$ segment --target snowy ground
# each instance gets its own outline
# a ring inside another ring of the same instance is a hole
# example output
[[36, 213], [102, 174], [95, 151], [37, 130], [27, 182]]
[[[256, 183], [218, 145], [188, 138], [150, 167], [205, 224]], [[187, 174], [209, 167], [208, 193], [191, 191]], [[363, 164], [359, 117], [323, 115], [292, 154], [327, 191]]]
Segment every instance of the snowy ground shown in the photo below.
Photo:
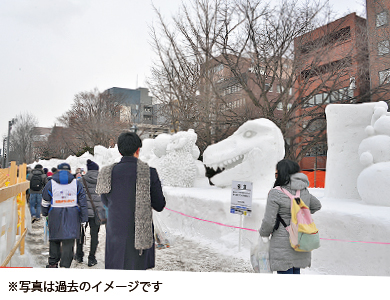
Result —
[[[163, 188], [167, 201], [167, 208], [158, 215], [168, 228], [168, 232], [172, 233], [170, 248], [156, 250], [156, 264], [155, 271], [221, 272], [253, 273], [250, 261], [250, 242], [257, 241], [258, 233], [221, 226], [222, 223], [248, 228], [259, 229], [266, 200], [256, 200], [253, 204], [253, 215], [240, 224], [240, 216], [229, 213], [230, 195], [228, 190], [221, 191], [215, 188], [210, 188], [206, 191], [194, 189], [176, 188]], [[317, 225], [320, 229], [322, 238], [321, 247], [313, 252], [312, 267], [301, 270], [303, 274], [334, 275], [352, 275], [389, 276], [389, 261], [388, 256], [389, 242], [389, 218], [390, 208], [386, 207], [373, 206], [352, 200], [327, 199], [323, 195], [323, 189], [311, 189], [311, 192], [321, 200], [323, 207], [314, 217]], [[10, 266], [24, 266], [42, 268], [46, 267], [48, 256], [48, 244], [43, 242], [43, 220], [30, 225], [26, 238], [26, 246], [27, 254], [18, 259], [16, 254]], [[84, 245], [85, 261], [80, 264], [74, 261], [71, 268], [78, 269], [104, 269], [105, 226], [101, 226], [97, 256], [98, 264], [92, 268], [87, 267], [87, 260], [89, 245], [88, 228], [86, 244]], [[242, 234], [240, 247], [239, 245], [239, 233]], [[178, 212], [190, 215], [186, 216], [177, 213]]]
[[[248, 257], [246, 260], [241, 258], [223, 254], [209, 245], [205, 245], [200, 242], [193, 241], [180, 236], [176, 236], [170, 248], [156, 250], [156, 267], [152, 270], [157, 271], [178, 271], [201, 272], [227, 272], [252, 273], [253, 270]], [[49, 245], [43, 241], [43, 220], [32, 224], [32, 230], [28, 234], [26, 238], [26, 247], [29, 264], [23, 266], [30, 266], [38, 268], [44, 268], [47, 264]], [[84, 248], [84, 262], [80, 263], [73, 261], [71, 267], [77, 269], [104, 269], [105, 228], [105, 226], [101, 226], [99, 234], [99, 243], [96, 256], [99, 263], [92, 267], [87, 267], [87, 259], [89, 248], [89, 228], [87, 228], [87, 239]]]
[[[252, 267], [246, 252], [235, 253], [231, 251], [223, 251], [215, 245], [205, 240], [192, 240], [178, 235], [173, 237], [171, 247], [159, 250], [156, 250], [156, 265], [153, 271], [175, 271], [198, 272], [224, 272], [247, 273], [253, 273]], [[18, 263], [14, 263], [13, 266], [18, 266], [40, 268], [46, 268], [49, 252], [49, 244], [44, 242], [43, 237], [43, 220], [33, 223], [26, 239], [26, 258]], [[90, 241], [89, 236], [89, 228], [87, 228], [87, 239], [83, 249], [85, 254], [83, 263], [72, 262], [71, 268], [76, 269], [104, 269], [105, 230], [105, 226], [101, 226], [99, 234], [99, 243], [96, 256], [98, 264], [92, 267], [87, 267], [87, 259]], [[316, 272], [308, 269], [302, 270], [302, 274], [317, 274]]]

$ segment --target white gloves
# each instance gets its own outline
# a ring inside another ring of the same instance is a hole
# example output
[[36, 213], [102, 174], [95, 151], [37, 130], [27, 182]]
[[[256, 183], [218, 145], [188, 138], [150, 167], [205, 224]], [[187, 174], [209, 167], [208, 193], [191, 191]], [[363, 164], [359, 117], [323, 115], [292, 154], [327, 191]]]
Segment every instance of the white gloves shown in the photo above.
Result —
[[268, 243], [269, 241], [269, 237], [261, 237], [264, 243]]

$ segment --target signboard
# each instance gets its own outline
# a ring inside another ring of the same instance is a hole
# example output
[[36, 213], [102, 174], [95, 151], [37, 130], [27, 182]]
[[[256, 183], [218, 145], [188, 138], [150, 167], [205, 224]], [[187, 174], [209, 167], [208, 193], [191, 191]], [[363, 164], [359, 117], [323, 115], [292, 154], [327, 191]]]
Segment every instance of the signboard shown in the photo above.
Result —
[[234, 214], [238, 214], [248, 216], [250, 216], [251, 212], [252, 200], [252, 182], [236, 181], [232, 181], [231, 207], [230, 212]]

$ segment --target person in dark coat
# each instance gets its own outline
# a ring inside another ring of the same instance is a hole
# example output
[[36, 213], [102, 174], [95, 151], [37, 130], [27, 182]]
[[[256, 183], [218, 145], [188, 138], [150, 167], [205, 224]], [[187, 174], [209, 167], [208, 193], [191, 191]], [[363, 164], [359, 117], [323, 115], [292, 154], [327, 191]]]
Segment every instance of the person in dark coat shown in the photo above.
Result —
[[[86, 225], [90, 227], [90, 249], [88, 259], [88, 266], [90, 267], [96, 265], [97, 261], [95, 256], [98, 244], [99, 244], [98, 237], [99, 232], [100, 228], [100, 224], [97, 224], [95, 218], [95, 213], [91, 203], [92, 200], [96, 209], [101, 219], [102, 218], [105, 217], [105, 211], [102, 204], [100, 195], [96, 194], [95, 190], [99, 171], [99, 165], [92, 161], [93, 160], [87, 159], [87, 173], [81, 178], [77, 180], [83, 184], [85, 191], [87, 188], [92, 198], [90, 200], [87, 191], [86, 193], [88, 208], [88, 221]], [[83, 229], [81, 233], [80, 239], [77, 240], [76, 245], [77, 245], [76, 250], [75, 260], [79, 262], [79, 263], [83, 262], [83, 258], [84, 254], [83, 249], [83, 243], [85, 236]], [[84, 184], [83, 177], [85, 179], [86, 187]]]
[[36, 222], [34, 221], [39, 221], [41, 216], [41, 210], [42, 194], [44, 187], [47, 183], [47, 177], [45, 173], [44, 172], [43, 167], [41, 164], [37, 164], [31, 172], [27, 178], [31, 183], [32, 176], [36, 175], [40, 176], [42, 185], [39, 190], [35, 190], [30, 186], [29, 192], [30, 214], [31, 212], [32, 223]]
[[122, 157], [119, 163], [103, 167], [99, 173], [96, 192], [102, 196], [102, 203], [108, 207], [108, 215], [106, 227], [105, 269], [114, 269], [145, 270], [155, 267], [155, 251], [154, 232], [152, 218], [152, 209], [159, 212], [163, 210], [166, 204], [161, 185], [156, 169], [150, 167], [145, 163], [138, 159], [139, 153], [142, 143], [137, 134], [130, 132], [124, 132], [118, 138], [118, 149]]
[[88, 221], [88, 209], [84, 190], [82, 184], [76, 180], [70, 172], [70, 165], [64, 162], [58, 166], [58, 172], [53, 175], [52, 179], [48, 182], [43, 191], [42, 212], [42, 216], [48, 216], [49, 238], [49, 255], [47, 268], [57, 268], [60, 261], [60, 267], [70, 268], [74, 253], [74, 240], [80, 238], [80, 224]]

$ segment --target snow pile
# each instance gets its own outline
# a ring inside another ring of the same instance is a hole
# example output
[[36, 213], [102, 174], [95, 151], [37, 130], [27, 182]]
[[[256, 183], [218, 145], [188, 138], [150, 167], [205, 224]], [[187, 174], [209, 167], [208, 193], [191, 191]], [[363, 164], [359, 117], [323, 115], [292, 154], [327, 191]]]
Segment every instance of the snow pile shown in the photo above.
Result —
[[122, 156], [120, 154], [116, 144], [114, 148], [106, 148], [100, 145], [94, 146], [94, 156], [88, 152], [86, 152], [79, 157], [74, 156], [70, 156], [64, 160], [56, 159], [44, 160], [40, 160], [29, 165], [29, 167], [34, 168], [36, 164], [41, 164], [45, 168], [51, 169], [52, 167], [56, 167], [60, 164], [66, 162], [71, 166], [71, 172], [74, 173], [78, 167], [87, 172], [87, 160], [90, 159], [97, 163], [99, 166], [101, 168], [107, 165], [109, 165], [115, 162], [119, 162]]

